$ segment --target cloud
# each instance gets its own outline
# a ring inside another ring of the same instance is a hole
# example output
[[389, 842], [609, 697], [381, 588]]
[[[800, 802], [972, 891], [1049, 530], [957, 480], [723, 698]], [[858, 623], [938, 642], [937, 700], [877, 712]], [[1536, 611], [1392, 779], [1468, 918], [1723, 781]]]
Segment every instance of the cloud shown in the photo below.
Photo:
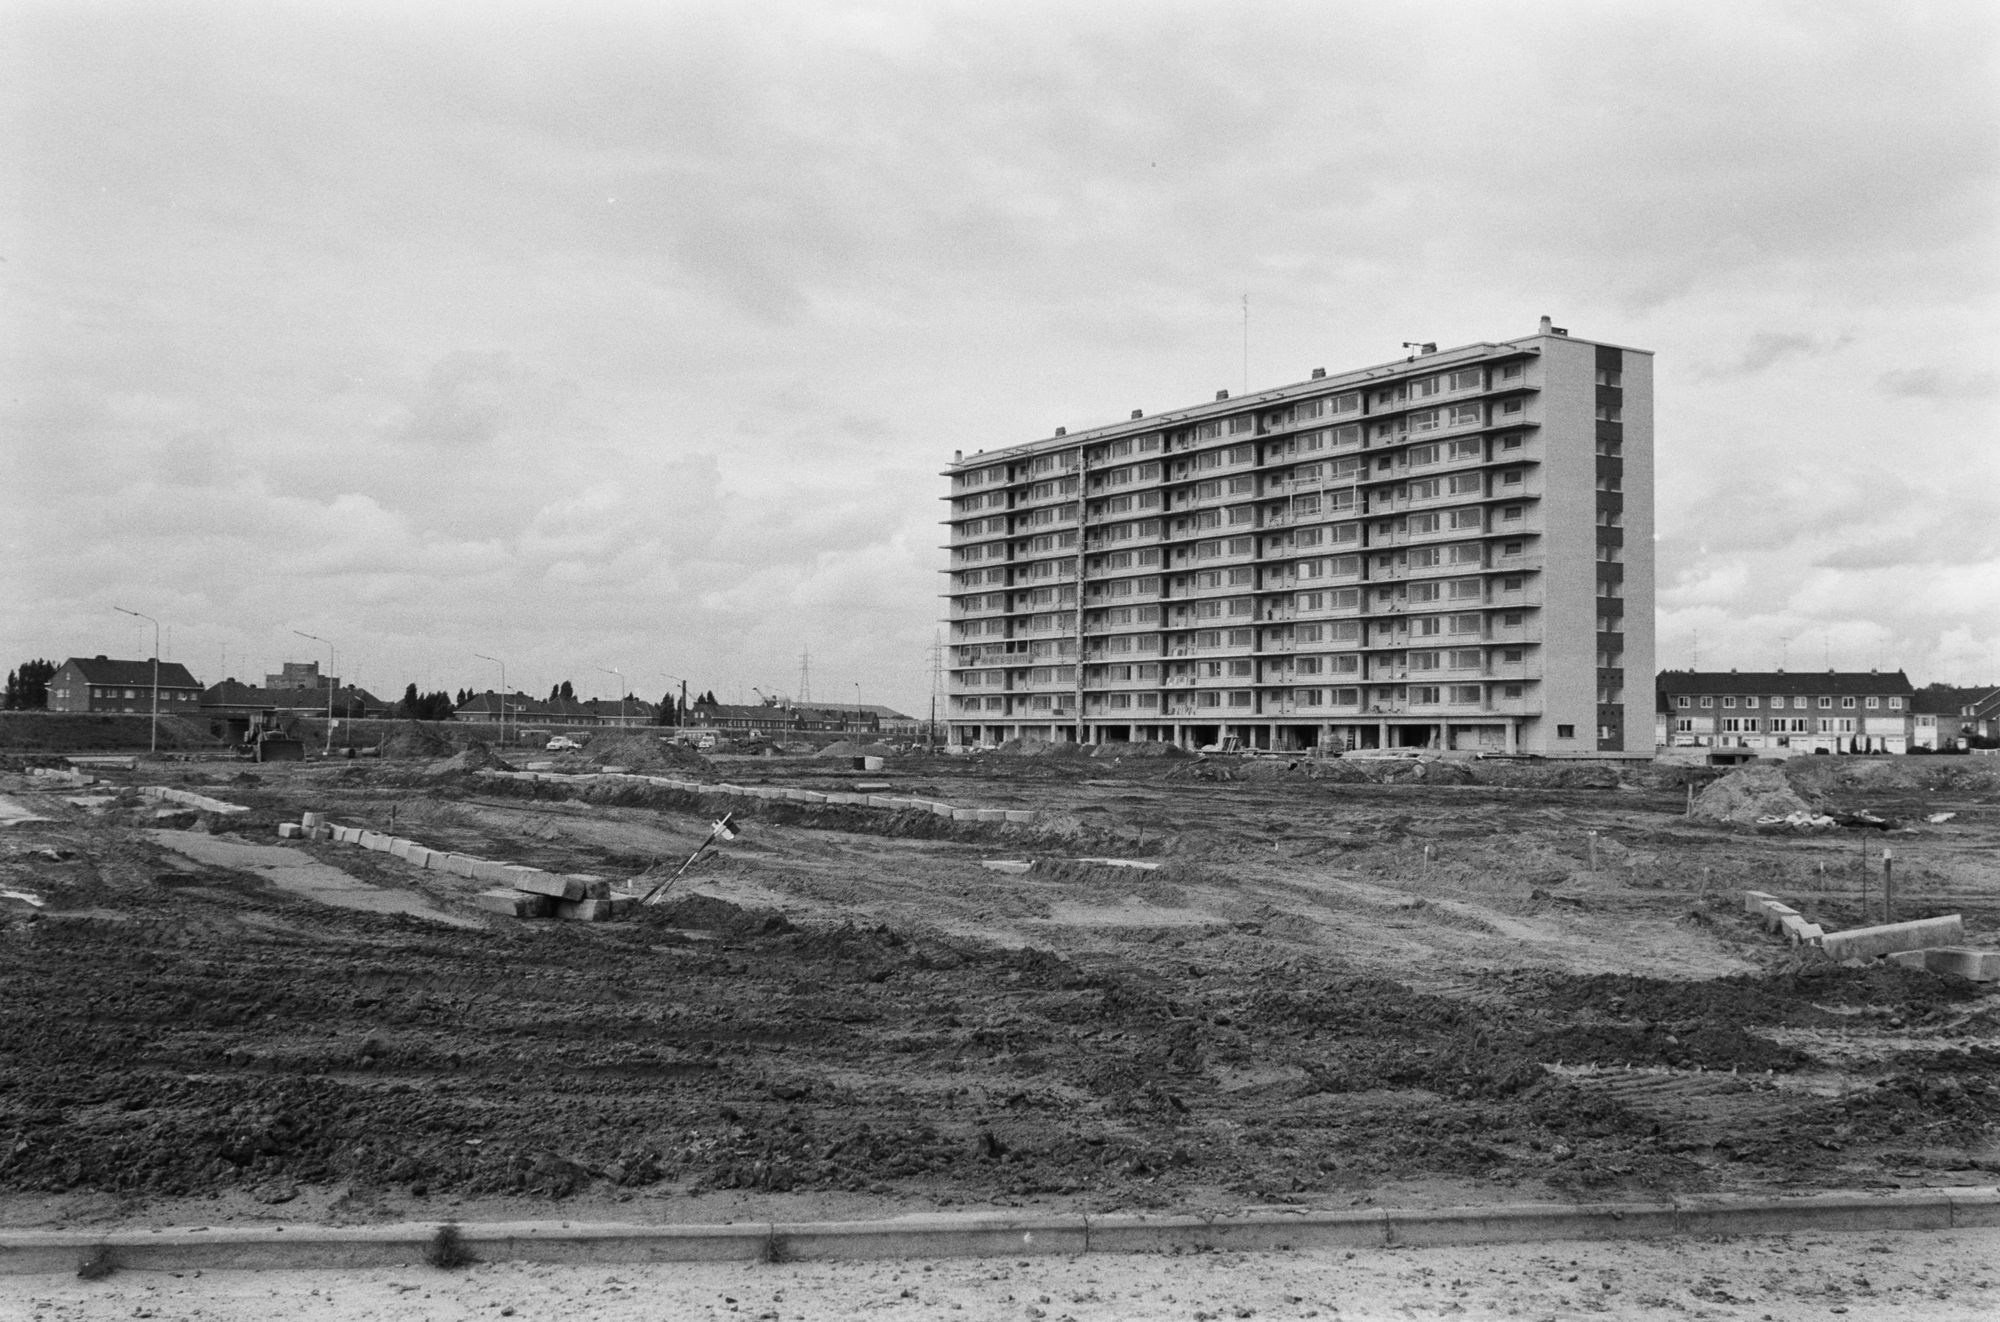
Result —
[[2000, 376], [1992, 372], [1952, 372], [1933, 367], [1892, 369], [1878, 377], [1878, 389], [1891, 397], [1944, 400], [1978, 400], [1989, 399], [2000, 393]]

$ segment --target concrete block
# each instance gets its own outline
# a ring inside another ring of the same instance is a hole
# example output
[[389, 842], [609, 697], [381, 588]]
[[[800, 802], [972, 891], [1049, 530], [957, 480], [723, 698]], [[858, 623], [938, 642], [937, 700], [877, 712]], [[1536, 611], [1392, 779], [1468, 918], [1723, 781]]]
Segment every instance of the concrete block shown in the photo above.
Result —
[[316, 841], [327, 841], [332, 839], [333, 833], [332, 828], [322, 824], [311, 827], [306, 831], [307, 838]]
[[301, 838], [304, 834], [303, 829], [298, 823], [280, 823], [277, 828], [277, 833], [280, 838], [291, 839]]
[[1005, 810], [997, 809], [977, 809], [976, 820], [983, 823], [1003, 823], [1008, 819]]
[[810, 804], [820, 804], [826, 802], [828, 796], [822, 792], [806, 791], [796, 791], [798, 800]]
[[971, 808], [955, 808], [952, 813], [952, 820], [966, 822], [975, 822], [979, 820], [978, 814], [979, 810]]
[[365, 832], [360, 839], [361, 846], [365, 849], [376, 852], [387, 852], [392, 839], [385, 834], [377, 832]]
[[414, 842], [404, 838], [392, 838], [387, 847], [387, 852], [398, 858], [407, 860], [411, 849], [415, 847]]
[[320, 812], [306, 812], [302, 814], [301, 825], [307, 830], [326, 825], [325, 814]]
[[1748, 889], [1744, 894], [1744, 902], [1745, 912], [1754, 916], [1761, 915], [1764, 904], [1774, 902], [1775, 897], [1767, 893]]
[[931, 801], [928, 806], [931, 814], [950, 819], [956, 810], [953, 804]]
[[586, 882], [574, 877], [549, 873], [534, 869], [509, 869], [512, 874], [507, 884], [528, 893], [537, 894], [568, 902], [581, 902], [586, 898]]
[[1952, 1224], [1954, 1228], [2000, 1226], [2000, 1187], [1964, 1187], [1944, 1190], [1952, 1206]]
[[1034, 810], [1007, 810], [1004, 815], [1007, 822], [1025, 824], [1032, 823], [1035, 817]]
[[894, 788], [891, 784], [884, 782], [877, 782], [855, 781], [852, 788], [857, 792], [866, 794], [889, 793]]
[[581, 884], [584, 888], [582, 899], [609, 899], [611, 895], [611, 884], [608, 879], [596, 874], [568, 874], [568, 879]]
[[1873, 958], [1897, 951], [1961, 945], [1964, 940], [1962, 916], [1954, 914], [1940, 917], [1829, 933], [1822, 938], [1822, 947], [1829, 957], [1837, 960]]
[[640, 902], [640, 896], [613, 895], [608, 901], [611, 917], [615, 920], [627, 918], [638, 910]]
[[480, 865], [485, 861], [472, 856], [454, 853], [447, 856], [444, 869], [452, 874], [476, 879]]
[[569, 921], [608, 921], [613, 915], [613, 907], [608, 899], [587, 899], [554, 901], [554, 914], [557, 919]]
[[1889, 963], [1903, 967], [1922, 970], [1927, 968], [1927, 950], [1893, 952], [1885, 957]]
[[555, 902], [546, 896], [529, 894], [510, 889], [494, 889], [481, 892], [473, 897], [473, 903], [481, 909], [520, 918], [549, 917]]
[[1929, 948], [1925, 952], [1925, 967], [1933, 972], [1953, 975], [1981, 982], [2000, 981], [2000, 950], [1983, 950], [1960, 946]]
[[1808, 922], [1800, 915], [1795, 913], [1785, 916], [1781, 923], [1781, 929], [1791, 944], [1818, 944], [1824, 936], [1824, 931], [1819, 925]]
[[986, 869], [998, 872], [1019, 874], [1029, 872], [1032, 867], [1032, 862], [1024, 860], [983, 860], [981, 866]]
[[1767, 931], [1775, 931], [1780, 929], [1786, 917], [1798, 917], [1797, 911], [1788, 906], [1776, 901], [1770, 901], [1763, 906], [1763, 920]]

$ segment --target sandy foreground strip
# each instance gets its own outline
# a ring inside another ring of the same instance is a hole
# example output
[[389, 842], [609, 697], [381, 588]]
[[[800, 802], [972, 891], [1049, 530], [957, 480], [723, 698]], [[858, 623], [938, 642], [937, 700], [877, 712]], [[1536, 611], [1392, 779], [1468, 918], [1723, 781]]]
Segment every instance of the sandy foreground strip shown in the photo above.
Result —
[[1825, 1318], [1985, 1322], [2000, 1315], [2000, 1228], [1965, 1230], [1262, 1253], [836, 1263], [561, 1266], [498, 1263], [445, 1272], [416, 1264], [400, 1269], [183, 1273], [121, 1272], [101, 1281], [29, 1276], [0, 1282], [0, 1318], [56, 1322], [119, 1318], [195, 1319], [217, 1322], [337, 1317], [429, 1322], [433, 1319], [586, 1319], [590, 1322], [867, 1319], [1046, 1320], [1296, 1318], [1706, 1318], [1780, 1322]]

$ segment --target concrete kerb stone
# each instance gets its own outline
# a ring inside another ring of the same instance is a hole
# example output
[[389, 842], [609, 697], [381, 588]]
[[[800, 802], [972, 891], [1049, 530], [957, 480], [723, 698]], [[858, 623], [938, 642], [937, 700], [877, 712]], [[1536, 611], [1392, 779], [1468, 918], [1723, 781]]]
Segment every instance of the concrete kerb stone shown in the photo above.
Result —
[[1387, 1212], [1373, 1210], [1354, 1212], [1251, 1213], [1231, 1216], [1117, 1214], [1087, 1217], [1087, 1252], [1233, 1251], [1268, 1251], [1318, 1247], [1384, 1247], [1387, 1243]]
[[[781, 1223], [670, 1227], [527, 1222], [462, 1224], [460, 1237], [477, 1260], [549, 1263], [693, 1262], [967, 1257], [1188, 1250], [1261, 1251], [1326, 1247], [1425, 1246], [1611, 1238], [1970, 1228], [2000, 1225], [2000, 1187], [1964, 1187], [1875, 1193], [1843, 1192], [1796, 1198], [1691, 1197], [1668, 1204], [1523, 1205], [1415, 1211], [1248, 1212], [1231, 1216], [1117, 1214], [1036, 1216], [922, 1215], [877, 1222]], [[72, 1274], [87, 1251], [104, 1250], [117, 1268], [132, 1270], [239, 1270], [400, 1266], [419, 1262], [437, 1227], [434, 1223], [369, 1227], [304, 1226], [118, 1232], [0, 1231], [0, 1275]]]
[[1467, 1207], [1417, 1211], [1390, 1211], [1385, 1214], [1388, 1244], [1419, 1246], [1559, 1239], [1574, 1240], [1671, 1235], [1680, 1231], [1679, 1208], [1671, 1204], [1602, 1205], [1534, 1204], [1487, 1208]]
[[1782, 1233], [1809, 1228], [1816, 1231], [1942, 1230], [1953, 1227], [1953, 1205], [1945, 1191], [1930, 1189], [1873, 1193], [1843, 1192], [1779, 1199], [1729, 1198], [1690, 1198], [1675, 1200], [1677, 1227], [1680, 1233], [1700, 1235]]

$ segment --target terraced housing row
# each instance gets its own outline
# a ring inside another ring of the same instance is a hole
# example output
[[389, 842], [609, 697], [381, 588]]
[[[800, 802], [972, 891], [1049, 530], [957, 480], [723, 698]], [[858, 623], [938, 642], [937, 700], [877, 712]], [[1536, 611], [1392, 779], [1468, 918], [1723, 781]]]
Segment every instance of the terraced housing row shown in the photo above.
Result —
[[1652, 354], [1571, 337], [1544, 319], [1537, 334], [1409, 357], [1208, 404], [954, 459], [949, 486], [949, 722], [957, 742], [1168, 740], [1187, 746], [1406, 748], [1651, 757], [1653, 747]]

